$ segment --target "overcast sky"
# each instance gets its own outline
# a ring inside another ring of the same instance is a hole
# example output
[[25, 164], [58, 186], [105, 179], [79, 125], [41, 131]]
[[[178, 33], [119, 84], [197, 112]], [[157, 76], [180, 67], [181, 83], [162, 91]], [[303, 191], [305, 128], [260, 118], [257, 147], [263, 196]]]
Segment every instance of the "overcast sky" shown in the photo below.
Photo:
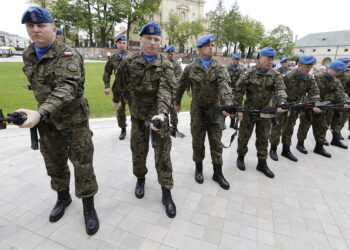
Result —
[[[309, 33], [328, 31], [346, 30], [350, 28], [350, 20], [349, 16], [350, 10], [350, 0], [335, 0], [331, 1], [319, 0], [294, 0], [290, 1], [276, 0], [238, 0], [238, 4], [240, 8], [241, 13], [262, 22], [267, 30], [271, 30], [281, 24], [289, 26], [292, 30], [294, 35], [298, 35], [299, 39]], [[28, 8], [27, 0], [1, 0], [0, 15], [0, 31], [5, 31], [13, 34], [17, 34], [24, 37], [28, 37], [24, 26], [20, 23], [23, 12]], [[205, 6], [205, 13], [214, 8], [217, 4], [217, 0], [207, 0]], [[234, 0], [224, 0], [227, 11], [231, 6]]]

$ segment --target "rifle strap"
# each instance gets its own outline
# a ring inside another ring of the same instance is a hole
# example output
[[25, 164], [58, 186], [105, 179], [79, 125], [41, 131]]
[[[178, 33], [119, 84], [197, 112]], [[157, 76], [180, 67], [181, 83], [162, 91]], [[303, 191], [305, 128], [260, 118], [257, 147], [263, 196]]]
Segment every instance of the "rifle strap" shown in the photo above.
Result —
[[239, 120], [236, 116], [234, 119], [235, 119], [234, 125], [233, 127], [235, 131], [231, 136], [229, 145], [227, 146], [226, 146], [221, 142], [220, 142], [223, 148], [230, 148], [231, 145], [238, 133], [239, 127]]

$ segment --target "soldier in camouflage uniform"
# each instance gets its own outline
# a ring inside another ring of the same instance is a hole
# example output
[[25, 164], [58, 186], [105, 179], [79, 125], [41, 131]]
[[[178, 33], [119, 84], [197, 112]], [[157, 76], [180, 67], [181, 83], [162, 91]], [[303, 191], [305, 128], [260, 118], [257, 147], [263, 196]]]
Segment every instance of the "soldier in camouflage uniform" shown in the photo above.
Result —
[[67, 163], [68, 159], [73, 163], [75, 178], [75, 192], [77, 197], [82, 198], [84, 211], [86, 230], [89, 235], [95, 234], [100, 226], [94, 206], [94, 197], [98, 189], [93, 167], [93, 150], [92, 133], [89, 128], [89, 106], [87, 101], [83, 96], [85, 75], [83, 61], [80, 54], [63, 43], [56, 39], [56, 29], [53, 24], [54, 20], [49, 12], [41, 7], [31, 7], [23, 14], [22, 21], [25, 25], [29, 36], [34, 42], [24, 51], [23, 56], [24, 65], [23, 70], [29, 81], [35, 97], [38, 103], [38, 111], [24, 109], [18, 110], [27, 113], [27, 120], [21, 127], [33, 127], [38, 124], [40, 136], [40, 149], [43, 156], [48, 174], [51, 178], [51, 186], [58, 194], [58, 199], [55, 206], [51, 212], [49, 219], [52, 222], [56, 222], [63, 216], [65, 208], [73, 201], [69, 193], [70, 173]]
[[[205, 148], [204, 143], [207, 132], [208, 134], [211, 155], [214, 173], [212, 179], [217, 182], [223, 189], [229, 189], [230, 185], [225, 179], [222, 172], [222, 146], [221, 141], [222, 131], [218, 117], [212, 117], [208, 114], [208, 110], [221, 104], [226, 105], [232, 105], [232, 92], [228, 85], [229, 80], [227, 71], [221, 66], [217, 60], [213, 59], [214, 45], [214, 35], [206, 35], [197, 42], [197, 46], [199, 53], [199, 58], [185, 68], [184, 72], [180, 80], [176, 100], [176, 110], [180, 112], [181, 106], [181, 100], [187, 86], [190, 84], [192, 89], [191, 116], [191, 128], [193, 152], [193, 160], [195, 163], [195, 180], [199, 183], [203, 183], [203, 166], [202, 162], [205, 156]], [[224, 112], [224, 115], [230, 115]]]
[[[315, 79], [312, 75], [308, 74], [317, 60], [312, 56], [304, 55], [300, 57], [300, 59], [297, 68], [287, 72], [284, 76], [283, 80], [286, 87], [287, 101], [289, 103], [293, 102], [300, 103], [304, 101], [306, 94], [313, 101], [320, 101], [320, 93]], [[290, 148], [293, 131], [296, 121], [300, 112], [296, 110], [292, 109], [287, 117], [287, 112], [278, 116], [278, 125], [272, 126], [270, 139], [271, 147], [269, 154], [272, 159], [276, 161], [278, 160], [277, 151], [277, 147], [280, 141], [280, 137], [282, 134], [282, 141], [283, 145], [282, 156], [296, 162], [297, 158], [291, 153]], [[322, 112], [317, 107], [312, 110], [317, 113]], [[318, 116], [315, 116], [315, 122], [318, 122]]]
[[135, 196], [140, 199], [144, 196], [145, 175], [147, 174], [146, 160], [149, 148], [149, 139], [151, 134], [155, 155], [155, 163], [158, 176], [158, 181], [162, 189], [162, 201], [165, 207], [166, 213], [171, 219], [176, 216], [176, 207], [172, 199], [170, 190], [173, 188], [172, 165], [170, 156], [171, 144], [171, 140], [168, 131], [159, 130], [151, 124], [151, 130], [146, 126], [145, 121], [150, 120], [160, 120], [164, 122], [168, 122], [168, 117], [172, 103], [174, 87], [176, 80], [173, 71], [173, 66], [165, 57], [158, 53], [161, 42], [161, 27], [156, 22], [150, 22], [141, 29], [140, 33], [141, 47], [141, 51], [132, 55], [127, 56], [121, 63], [117, 71], [117, 79], [113, 87], [113, 101], [117, 109], [120, 105], [116, 90], [127, 91], [130, 93], [131, 103], [130, 109], [132, 126], [131, 131], [131, 146], [133, 162], [133, 172], [137, 179], [135, 191]]
[[[182, 69], [180, 64], [175, 58], [175, 48], [173, 45], [169, 45], [162, 51], [166, 52], [167, 59], [172, 63], [174, 69], [174, 73], [176, 78], [176, 85], [174, 91], [174, 97], [175, 99], [176, 90], [178, 86], [178, 82], [182, 74]], [[177, 130], [178, 121], [178, 117], [176, 112], [174, 108], [174, 102], [172, 107], [170, 115], [171, 119], [170, 120], [175, 130]]]
[[[285, 90], [285, 86], [283, 82], [282, 75], [273, 69], [272, 70], [273, 60], [277, 52], [272, 47], [266, 47], [260, 51], [260, 57], [258, 65], [251, 67], [245, 74], [241, 76], [236, 85], [236, 89], [234, 97], [234, 104], [241, 108], [243, 96], [246, 95], [246, 99], [244, 103], [244, 108], [255, 109], [261, 109], [269, 105], [269, 103], [273, 97], [277, 105], [278, 104], [285, 102], [287, 96]], [[256, 126], [256, 144], [258, 160], [257, 170], [260, 171], [270, 178], [274, 178], [274, 174], [268, 167], [266, 161], [267, 155], [268, 141], [270, 130], [271, 122], [269, 118], [261, 118], [255, 115], [246, 113], [243, 118], [243, 113], [240, 112], [237, 114], [241, 124], [239, 129], [237, 167], [244, 172], [245, 168], [244, 158], [248, 150], [247, 145], [253, 131], [255, 124]], [[276, 112], [281, 113], [286, 111], [279, 108]]]
[[[241, 74], [244, 74], [244, 70], [242, 66], [241, 68], [240, 62], [241, 58], [241, 54], [239, 53], [237, 53], [232, 55], [232, 63], [228, 64], [227, 66], [227, 70], [230, 76], [230, 81], [229, 86], [231, 87], [233, 95], [234, 95], [235, 85]], [[230, 127], [233, 128], [234, 128], [234, 118], [231, 117]]]
[[[123, 59], [128, 53], [126, 50], [127, 46], [127, 40], [126, 36], [123, 35], [116, 37], [115, 42], [118, 50], [116, 54], [112, 55], [112, 57], [109, 57], [104, 70], [103, 79], [105, 87], [104, 93], [107, 97], [110, 93], [111, 89], [110, 88], [110, 79], [112, 74], [116, 72], [118, 67], [120, 63]], [[124, 140], [126, 136], [126, 111], [125, 107], [129, 100], [128, 96], [128, 92], [121, 93], [116, 90], [116, 97], [121, 104], [120, 108], [117, 111], [117, 117], [118, 125], [121, 129], [121, 133], [119, 137], [120, 140]]]
[[[321, 101], [329, 101], [334, 104], [349, 101], [349, 99], [340, 81], [335, 77], [338, 75], [346, 68], [345, 64], [339, 61], [333, 61], [328, 70], [322, 73], [315, 74], [315, 76], [320, 92]], [[313, 116], [321, 116], [318, 122], [314, 122], [313, 118], [312, 124], [314, 132], [314, 136], [316, 141], [316, 146], [313, 152], [328, 158], [331, 158], [331, 154], [324, 150], [323, 146], [325, 142], [325, 138], [328, 127], [330, 127], [334, 116], [334, 112], [327, 111]], [[306, 121], [305, 117], [301, 117], [301, 122], [304, 126], [299, 127], [298, 136], [298, 140], [301, 141], [305, 140], [309, 129], [312, 123]], [[347, 146], [341, 143], [339, 136], [339, 131], [333, 131], [333, 139], [331, 144], [342, 148], [347, 148]], [[345, 104], [344, 107], [350, 107], [350, 106]], [[297, 147], [299, 151], [303, 152], [302, 150]]]
[[288, 66], [288, 58], [284, 57], [286, 58], [282, 58], [280, 61], [281, 67], [277, 69], [278, 72], [282, 74], [286, 74], [289, 70], [291, 70]]
[[[347, 95], [350, 96], [350, 58], [340, 58], [336, 60], [339, 60], [346, 64], [347, 68], [346, 70], [337, 76], [337, 77], [341, 82]], [[350, 118], [349, 113], [345, 112], [344, 111], [341, 115], [341, 119], [334, 119], [336, 120], [334, 125], [339, 127], [334, 130], [336, 130], [341, 131], [347, 121], [349, 120], [349, 131], [350, 129]], [[340, 139], [342, 140], [345, 138], [340, 134]], [[348, 138], [350, 139], [350, 134]]]

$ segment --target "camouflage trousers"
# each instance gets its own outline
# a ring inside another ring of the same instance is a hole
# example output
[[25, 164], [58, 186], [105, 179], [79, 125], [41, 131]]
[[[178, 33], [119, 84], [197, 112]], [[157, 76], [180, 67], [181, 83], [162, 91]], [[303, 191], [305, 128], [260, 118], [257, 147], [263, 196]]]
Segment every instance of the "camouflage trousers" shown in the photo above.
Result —
[[125, 128], [127, 127], [126, 118], [126, 101], [124, 96], [121, 96], [120, 101], [121, 105], [119, 109], [117, 111], [116, 118], [117, 116], [118, 126], [121, 128]]
[[253, 131], [255, 125], [256, 137], [256, 143], [255, 143], [257, 150], [257, 155], [258, 159], [267, 159], [268, 138], [270, 137], [271, 121], [270, 119], [262, 118], [251, 115], [244, 115], [243, 119], [240, 124], [238, 140], [238, 145], [237, 152], [239, 156], [245, 156], [248, 151], [248, 146], [247, 148], [248, 143]]
[[174, 105], [172, 105], [170, 109], [170, 120], [172, 125], [177, 126], [178, 124], [178, 116], [176, 111], [175, 110]]
[[[341, 117], [336, 117], [334, 114], [333, 117], [331, 125], [331, 130], [339, 134], [344, 126], [345, 124], [349, 119], [350, 118], [349, 113], [343, 112], [341, 113]], [[349, 131], [350, 129], [350, 123], [349, 125]]]
[[93, 166], [93, 158], [94, 148], [92, 140], [92, 132], [90, 131], [88, 121], [63, 130], [57, 130], [52, 124], [46, 123], [42, 123], [39, 125], [40, 141], [40, 150], [45, 162], [47, 173], [51, 178], [51, 186], [54, 191], [62, 191], [69, 188], [70, 178], [70, 171], [67, 163], [68, 159], [71, 161], [74, 167], [75, 185], [75, 193], [77, 197], [82, 198], [92, 196], [98, 192], [98, 187]]
[[321, 143], [323, 144], [325, 141], [326, 131], [327, 133], [326, 115], [324, 112], [317, 114], [313, 113], [312, 116], [312, 121], [308, 120], [304, 112], [300, 112], [300, 122], [297, 135], [298, 141], [303, 141], [306, 139], [309, 129], [312, 124], [313, 130], [313, 134], [316, 142]]
[[284, 144], [291, 145], [291, 141], [295, 124], [298, 117], [299, 112], [292, 110], [289, 115], [286, 113], [277, 115], [277, 120], [278, 124], [274, 126], [272, 126], [271, 131], [271, 135], [270, 140], [271, 146], [277, 146], [280, 142], [280, 138], [282, 135], [282, 143]]
[[144, 178], [148, 171], [146, 166], [146, 162], [149, 149], [150, 134], [152, 141], [152, 146], [154, 147], [155, 159], [155, 164], [158, 176], [158, 181], [160, 185], [169, 189], [173, 188], [172, 166], [170, 154], [171, 148], [171, 140], [170, 136], [167, 132], [162, 134], [154, 131], [151, 132], [150, 129], [145, 126], [145, 120], [139, 120], [131, 116], [132, 127], [131, 128], [131, 137], [130, 142], [132, 154], [133, 164], [133, 171], [134, 175], [138, 178]]
[[219, 123], [199, 122], [201, 123], [195, 122], [197, 123], [191, 123], [192, 144], [193, 152], [193, 162], [202, 162], [205, 157], [205, 139], [207, 133], [208, 135], [212, 164], [219, 165], [223, 165], [222, 154], [222, 143], [221, 145], [222, 130]]

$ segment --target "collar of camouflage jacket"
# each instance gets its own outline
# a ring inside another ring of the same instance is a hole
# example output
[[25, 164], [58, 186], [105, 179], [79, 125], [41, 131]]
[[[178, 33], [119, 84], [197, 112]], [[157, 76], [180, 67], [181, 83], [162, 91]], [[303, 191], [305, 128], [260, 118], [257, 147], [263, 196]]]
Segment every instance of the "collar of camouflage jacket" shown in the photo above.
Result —
[[[56, 39], [53, 43], [51, 47], [43, 56], [40, 60], [42, 60], [44, 58], [52, 58], [56, 57], [57, 53], [57, 48], [59, 41]], [[34, 45], [36, 44], [32, 43], [29, 47], [30, 53], [32, 57], [39, 61], [37, 58], [35, 49]]]

